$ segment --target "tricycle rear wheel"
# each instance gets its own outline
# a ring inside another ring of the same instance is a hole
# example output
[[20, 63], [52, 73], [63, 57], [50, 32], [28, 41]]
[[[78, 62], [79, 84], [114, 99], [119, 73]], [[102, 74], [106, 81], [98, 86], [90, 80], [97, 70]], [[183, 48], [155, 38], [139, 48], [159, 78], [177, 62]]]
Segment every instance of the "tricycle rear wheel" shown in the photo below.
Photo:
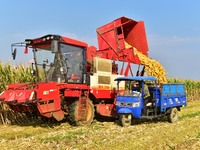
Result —
[[175, 106], [174, 108], [172, 108], [170, 112], [167, 116], [168, 120], [168, 122], [173, 123], [177, 121], [178, 119], [178, 110]]
[[126, 127], [130, 126], [132, 121], [132, 117], [131, 114], [120, 114], [119, 117], [119, 119], [121, 126]]

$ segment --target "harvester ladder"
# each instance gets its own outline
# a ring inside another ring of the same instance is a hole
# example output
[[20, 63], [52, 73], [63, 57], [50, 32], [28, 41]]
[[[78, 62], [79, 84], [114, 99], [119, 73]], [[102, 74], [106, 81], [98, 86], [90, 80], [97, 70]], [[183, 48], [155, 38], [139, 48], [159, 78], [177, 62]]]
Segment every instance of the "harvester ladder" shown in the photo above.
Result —
[[87, 117], [88, 103], [88, 91], [84, 91], [84, 93], [83, 91], [80, 97], [79, 96], [79, 100], [78, 115], [78, 120], [82, 121], [86, 121]]

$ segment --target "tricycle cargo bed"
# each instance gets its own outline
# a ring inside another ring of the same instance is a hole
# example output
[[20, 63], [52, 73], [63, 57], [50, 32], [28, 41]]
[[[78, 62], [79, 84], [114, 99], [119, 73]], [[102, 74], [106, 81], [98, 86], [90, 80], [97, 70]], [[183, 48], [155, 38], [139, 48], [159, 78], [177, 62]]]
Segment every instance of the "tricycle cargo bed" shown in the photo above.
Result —
[[184, 95], [185, 93], [185, 91], [184, 84], [162, 84], [161, 87], [161, 91], [162, 95], [166, 95], [164, 96], [171, 95]]
[[183, 106], [187, 106], [186, 95], [185, 91], [184, 84], [162, 84], [161, 87], [161, 96], [160, 100], [161, 100], [159, 104], [160, 108], [161, 113], [162, 112], [166, 111], [166, 109], [170, 108], [175, 107], [179, 108]]

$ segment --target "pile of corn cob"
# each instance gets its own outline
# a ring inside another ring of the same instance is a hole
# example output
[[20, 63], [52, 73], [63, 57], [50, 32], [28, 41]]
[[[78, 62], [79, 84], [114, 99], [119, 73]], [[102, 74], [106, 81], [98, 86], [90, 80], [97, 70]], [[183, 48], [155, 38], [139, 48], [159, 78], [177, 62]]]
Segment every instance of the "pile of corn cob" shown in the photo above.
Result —
[[[166, 76], [167, 74], [165, 70], [161, 64], [157, 61], [148, 57], [140, 52], [135, 48], [133, 48], [133, 53], [138, 56], [141, 63], [141, 64], [145, 66], [145, 73], [146, 75], [156, 77], [159, 83], [166, 83], [167, 81]], [[131, 48], [132, 46], [125, 42], [126, 49], [127, 48]]]

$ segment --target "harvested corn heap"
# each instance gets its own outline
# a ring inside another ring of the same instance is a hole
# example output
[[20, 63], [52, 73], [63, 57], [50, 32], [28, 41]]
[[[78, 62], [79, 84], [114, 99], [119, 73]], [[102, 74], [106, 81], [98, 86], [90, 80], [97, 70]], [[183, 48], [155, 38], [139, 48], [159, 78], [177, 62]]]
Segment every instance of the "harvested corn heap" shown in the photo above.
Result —
[[145, 67], [145, 73], [150, 76], [156, 77], [157, 78], [159, 83], [165, 83], [167, 82], [166, 77], [166, 72], [162, 65], [157, 61], [153, 59], [148, 58], [148, 57], [140, 52], [135, 48], [133, 50], [135, 55], [136, 54], [139, 58], [139, 59], [141, 62]]
[[[166, 77], [166, 72], [162, 65], [157, 61], [148, 57], [140, 52], [135, 48], [133, 48], [133, 50], [134, 54], [138, 56], [141, 63], [142, 64], [145, 66], [145, 74], [149, 75], [147, 76], [152, 76], [157, 78], [159, 83], [165, 83], [167, 82]], [[127, 48], [131, 48], [132, 46], [125, 42], [126, 49]]]

